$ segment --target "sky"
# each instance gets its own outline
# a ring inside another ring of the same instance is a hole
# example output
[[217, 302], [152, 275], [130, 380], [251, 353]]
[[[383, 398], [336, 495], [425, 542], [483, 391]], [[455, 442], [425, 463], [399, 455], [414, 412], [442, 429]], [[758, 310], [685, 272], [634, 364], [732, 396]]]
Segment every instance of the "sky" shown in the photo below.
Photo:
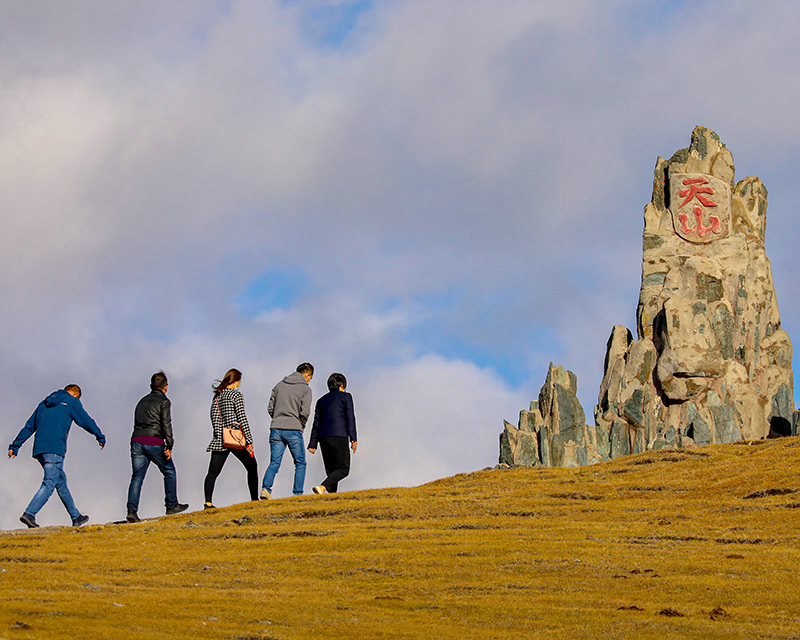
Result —
[[[169, 375], [180, 499], [199, 509], [209, 456], [211, 385], [231, 367], [238, 367], [261, 474], [269, 461], [267, 403], [272, 386], [306, 360], [317, 367], [311, 386], [316, 400], [334, 370], [346, 374], [358, 419], [359, 448], [343, 490], [408, 486], [497, 464], [499, 433], [537, 396], [551, 361], [578, 374], [579, 396], [591, 423], [607, 340], [614, 323], [634, 328], [641, 270], [642, 207], [649, 201], [655, 160], [687, 146], [695, 124], [714, 129], [734, 154], [738, 178], [758, 174], [769, 189], [767, 243], [784, 327], [794, 339], [800, 332], [800, 311], [794, 243], [799, 225], [793, 192], [800, 153], [800, 4], [790, 0], [561, 0], [137, 0], [63, 2], [0, 0], [0, 341], [3, 429], [9, 444], [43, 397], [71, 382], [82, 386], [84, 406], [108, 436], [105, 450], [75, 426], [65, 465], [75, 503], [97, 523], [125, 516], [133, 409], [157, 369]], [[42, 478], [28, 442], [17, 459], [0, 464], [0, 528], [13, 528]], [[221, 506], [247, 500], [244, 468], [230, 458], [219, 480], [213, 501]], [[142, 492], [141, 517], [163, 514], [163, 486], [157, 469], [151, 469]], [[69, 524], [55, 495], [38, 516], [41, 524]], [[288, 454], [275, 485], [276, 498], [291, 494], [292, 466]], [[306, 490], [325, 477], [318, 454], [310, 457]]]

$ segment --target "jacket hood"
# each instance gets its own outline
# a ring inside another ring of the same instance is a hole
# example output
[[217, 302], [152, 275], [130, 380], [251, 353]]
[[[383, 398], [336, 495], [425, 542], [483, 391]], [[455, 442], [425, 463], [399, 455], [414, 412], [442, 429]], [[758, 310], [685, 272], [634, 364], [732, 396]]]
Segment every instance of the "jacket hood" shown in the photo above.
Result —
[[62, 403], [69, 402], [75, 398], [65, 390], [61, 389], [52, 393], [43, 401], [46, 407], [50, 408]]
[[287, 384], [308, 384], [303, 376], [303, 375], [298, 372], [294, 372], [284, 378], [283, 382]]

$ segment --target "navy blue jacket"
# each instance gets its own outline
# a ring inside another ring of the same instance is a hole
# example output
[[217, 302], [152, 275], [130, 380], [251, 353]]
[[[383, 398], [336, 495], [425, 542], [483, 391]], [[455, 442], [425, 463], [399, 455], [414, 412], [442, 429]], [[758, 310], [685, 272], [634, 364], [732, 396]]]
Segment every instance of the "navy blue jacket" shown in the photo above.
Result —
[[316, 449], [318, 441], [333, 436], [348, 437], [353, 442], [357, 442], [356, 423], [352, 395], [346, 392], [335, 390], [328, 393], [320, 398], [316, 403], [314, 420], [308, 447]]
[[95, 436], [99, 444], [104, 445], [106, 440], [96, 423], [87, 413], [82, 406], [80, 400], [62, 389], [54, 392], [41, 402], [9, 448], [16, 456], [20, 447], [31, 435], [36, 434], [33, 449], [33, 457], [46, 453], [50, 453], [65, 456], [67, 447], [67, 438], [73, 421], [88, 432]]

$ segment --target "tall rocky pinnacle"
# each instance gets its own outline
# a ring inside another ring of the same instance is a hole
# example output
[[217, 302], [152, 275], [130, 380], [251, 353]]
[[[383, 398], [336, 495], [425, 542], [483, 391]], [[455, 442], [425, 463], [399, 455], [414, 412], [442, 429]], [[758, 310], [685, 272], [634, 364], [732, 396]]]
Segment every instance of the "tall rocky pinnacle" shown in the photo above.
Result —
[[[793, 400], [792, 343], [781, 325], [770, 265], [763, 246], [766, 223], [767, 190], [757, 177], [748, 177], [735, 183], [732, 155], [714, 132], [699, 126], [694, 129], [690, 146], [675, 153], [668, 161], [659, 157], [655, 166], [652, 201], [644, 209], [642, 280], [637, 315], [637, 340], [626, 327], [615, 325], [608, 341], [604, 373], [594, 414], [595, 427], [573, 425], [570, 429], [562, 429], [558, 408], [535, 406], [539, 417], [534, 421], [523, 411], [518, 428], [507, 423], [501, 438], [501, 463], [512, 465], [572, 466], [663, 447], [683, 447], [797, 433]], [[545, 387], [568, 389], [575, 385], [555, 383], [552, 364]], [[520, 444], [527, 438], [537, 440], [536, 456]], [[556, 449], [569, 453], [558, 458], [542, 453]]]

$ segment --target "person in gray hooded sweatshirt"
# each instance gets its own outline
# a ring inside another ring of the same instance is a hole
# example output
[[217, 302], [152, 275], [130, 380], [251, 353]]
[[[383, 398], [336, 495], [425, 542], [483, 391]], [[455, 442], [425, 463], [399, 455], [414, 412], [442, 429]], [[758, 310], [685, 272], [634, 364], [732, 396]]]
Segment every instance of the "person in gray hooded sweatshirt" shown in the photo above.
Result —
[[303, 432], [311, 411], [312, 393], [308, 385], [313, 377], [314, 369], [310, 363], [301, 363], [295, 372], [287, 376], [272, 389], [268, 407], [268, 412], [272, 419], [270, 426], [270, 463], [265, 473], [262, 484], [261, 499], [268, 499], [272, 498], [272, 489], [275, 477], [279, 470], [285, 450], [288, 447], [294, 461], [295, 468], [293, 490], [293, 495], [302, 495], [306, 471], [306, 462]]

